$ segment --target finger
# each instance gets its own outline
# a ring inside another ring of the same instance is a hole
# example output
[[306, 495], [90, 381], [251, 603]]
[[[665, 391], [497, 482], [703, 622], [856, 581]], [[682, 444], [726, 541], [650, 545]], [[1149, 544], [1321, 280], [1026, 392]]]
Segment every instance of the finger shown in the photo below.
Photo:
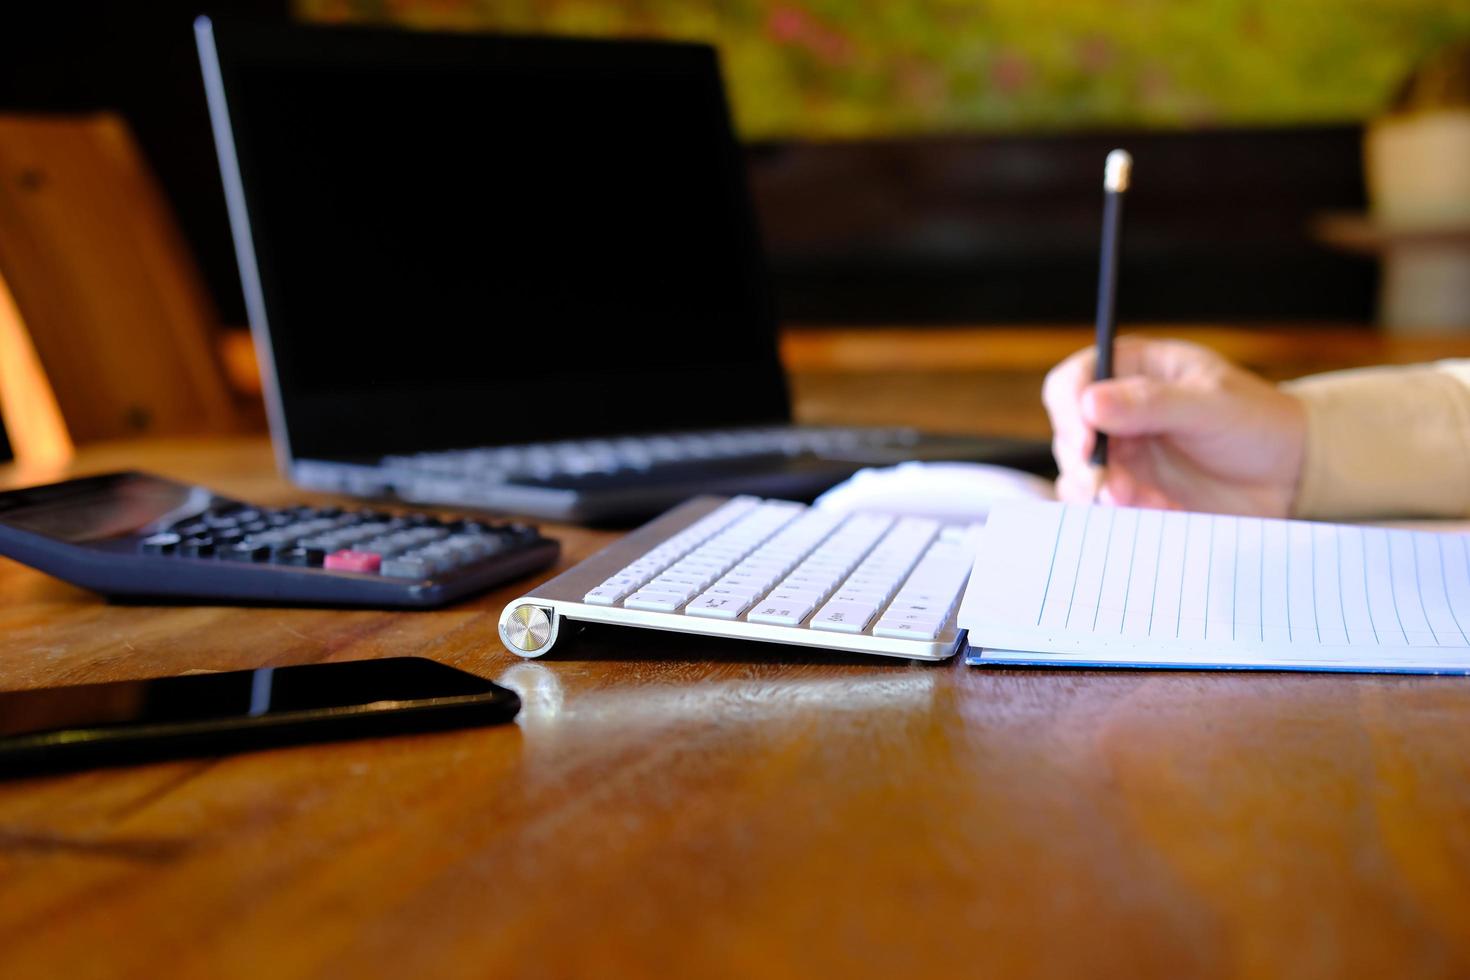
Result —
[[1137, 477], [1146, 472], [1145, 468], [1149, 462], [1149, 440], [1145, 438], [1118, 437], [1110, 439], [1108, 446], [1108, 463], [1133, 473]]
[[1122, 466], [1111, 465], [1106, 469], [1106, 474], [1098, 495], [1100, 502], [1115, 506], [1134, 506], [1137, 498], [1137, 484], [1129, 471]]
[[1063, 472], [1056, 480], [1056, 492], [1059, 500], [1070, 503], [1093, 503], [1095, 484], [1089, 469], [1084, 468]]
[[1095, 440], [1095, 433], [1089, 428], [1083, 427], [1069, 430], [1055, 430], [1052, 441], [1052, 452], [1059, 470], [1066, 470], [1074, 467], [1087, 465]]
[[1152, 441], [1146, 438], [1118, 438], [1110, 442], [1108, 473], [1120, 473], [1127, 484], [1115, 487], [1116, 502], [1125, 506], [1158, 509], [1179, 509], [1178, 502], [1162, 489]]
[[[1088, 347], [1069, 356], [1048, 372], [1042, 387], [1042, 399], [1055, 431], [1080, 432], [1091, 428], [1082, 418], [1079, 403], [1082, 392], [1096, 379], [1096, 347]], [[1116, 341], [1114, 351], [1114, 377], [1122, 377], [1151, 373], [1161, 369], [1170, 359], [1171, 342], [1124, 336]]]
[[1093, 383], [1083, 390], [1079, 400], [1080, 413], [1085, 423], [1111, 435], [1128, 436], [1158, 435], [1196, 431], [1209, 425], [1217, 411], [1217, 399], [1198, 390], [1148, 377], [1138, 376]]
[[1140, 482], [1135, 484], [1131, 506], [1141, 508], [1161, 510], [1177, 510], [1182, 509], [1177, 501], [1158, 487]]
[[1181, 509], [1177, 502], [1161, 489], [1140, 479], [1130, 471], [1118, 468], [1109, 467], [1107, 477], [1098, 495], [1099, 502], [1111, 505], [1146, 509], [1169, 510]]
[[1147, 369], [1150, 359], [1149, 351], [1160, 342], [1138, 337], [1121, 337], [1115, 340], [1113, 362], [1113, 377], [1122, 377], [1148, 373]]
[[1208, 348], [1193, 342], [1175, 339], [1150, 342], [1141, 352], [1144, 361], [1138, 373], [1163, 380], [1176, 380], [1196, 371], [1206, 364], [1217, 362], [1220, 357]]
[[1042, 387], [1042, 401], [1054, 429], [1061, 430], [1082, 429], [1084, 425], [1080, 416], [1078, 400], [1082, 391], [1091, 382], [1093, 353], [1090, 349], [1073, 355], [1056, 366], [1048, 373]]
[[1193, 342], [1174, 339], [1155, 339], [1133, 336], [1117, 338], [1114, 353], [1114, 377], [1119, 378], [1140, 375], [1163, 380], [1174, 380], [1186, 375], [1203, 364], [1220, 360], [1218, 355], [1209, 349]]

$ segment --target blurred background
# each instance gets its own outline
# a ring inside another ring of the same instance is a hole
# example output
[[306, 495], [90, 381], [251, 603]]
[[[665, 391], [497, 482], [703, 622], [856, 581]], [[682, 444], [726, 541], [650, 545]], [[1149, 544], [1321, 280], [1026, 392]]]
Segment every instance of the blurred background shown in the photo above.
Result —
[[[356, 0], [153, 0], [148, 3], [10, 4], [0, 34], [0, 115], [112, 112], [124, 122], [171, 212], [218, 321], [229, 327], [245, 319], [189, 24], [197, 13], [439, 30], [540, 32], [701, 39], [719, 46], [757, 201], [781, 315], [787, 324], [828, 327], [1083, 323], [1093, 315], [1102, 158], [1119, 144], [1135, 155], [1119, 309], [1123, 323], [1327, 324], [1402, 332], [1470, 329], [1470, 3], [1461, 0]], [[0, 213], [0, 274], [7, 271]]]

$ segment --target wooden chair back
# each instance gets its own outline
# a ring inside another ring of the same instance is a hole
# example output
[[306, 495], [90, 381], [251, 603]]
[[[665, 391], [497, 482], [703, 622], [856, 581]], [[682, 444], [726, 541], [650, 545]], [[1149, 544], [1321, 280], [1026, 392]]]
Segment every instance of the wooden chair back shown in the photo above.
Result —
[[225, 377], [218, 353], [219, 320], [167, 202], [124, 122], [108, 113], [75, 117], [0, 115], [0, 407], [18, 461], [69, 453], [71, 445], [138, 435], [202, 434], [235, 431], [243, 416]]

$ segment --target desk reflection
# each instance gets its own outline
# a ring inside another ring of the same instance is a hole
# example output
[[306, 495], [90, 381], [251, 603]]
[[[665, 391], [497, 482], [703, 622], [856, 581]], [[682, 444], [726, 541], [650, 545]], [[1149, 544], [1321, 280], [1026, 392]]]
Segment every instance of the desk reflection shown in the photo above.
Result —
[[802, 678], [784, 671], [761, 677], [721, 678], [713, 667], [705, 678], [661, 677], [656, 668], [652, 676], [624, 660], [615, 666], [628, 669], [628, 682], [604, 676], [582, 690], [580, 675], [575, 692], [569, 692], [555, 665], [528, 662], [511, 665], [495, 681], [518, 692], [523, 702], [518, 721], [527, 734], [550, 732], [568, 726], [599, 728], [610, 724], [621, 728], [659, 726], [689, 722], [724, 723], [761, 723], [798, 718], [809, 723], [813, 714], [898, 713], [922, 712], [932, 705], [940, 672], [929, 666], [881, 665], [872, 673]]

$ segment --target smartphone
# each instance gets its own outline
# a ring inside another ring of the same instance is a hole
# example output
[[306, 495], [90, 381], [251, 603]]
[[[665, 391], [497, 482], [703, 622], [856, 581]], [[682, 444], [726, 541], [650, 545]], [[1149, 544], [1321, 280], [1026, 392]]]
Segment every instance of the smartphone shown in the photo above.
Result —
[[479, 677], [424, 658], [404, 657], [210, 673], [0, 693], [0, 777], [183, 757], [207, 756], [289, 744], [428, 731], [505, 722], [516, 716], [520, 703], [516, 693]]

